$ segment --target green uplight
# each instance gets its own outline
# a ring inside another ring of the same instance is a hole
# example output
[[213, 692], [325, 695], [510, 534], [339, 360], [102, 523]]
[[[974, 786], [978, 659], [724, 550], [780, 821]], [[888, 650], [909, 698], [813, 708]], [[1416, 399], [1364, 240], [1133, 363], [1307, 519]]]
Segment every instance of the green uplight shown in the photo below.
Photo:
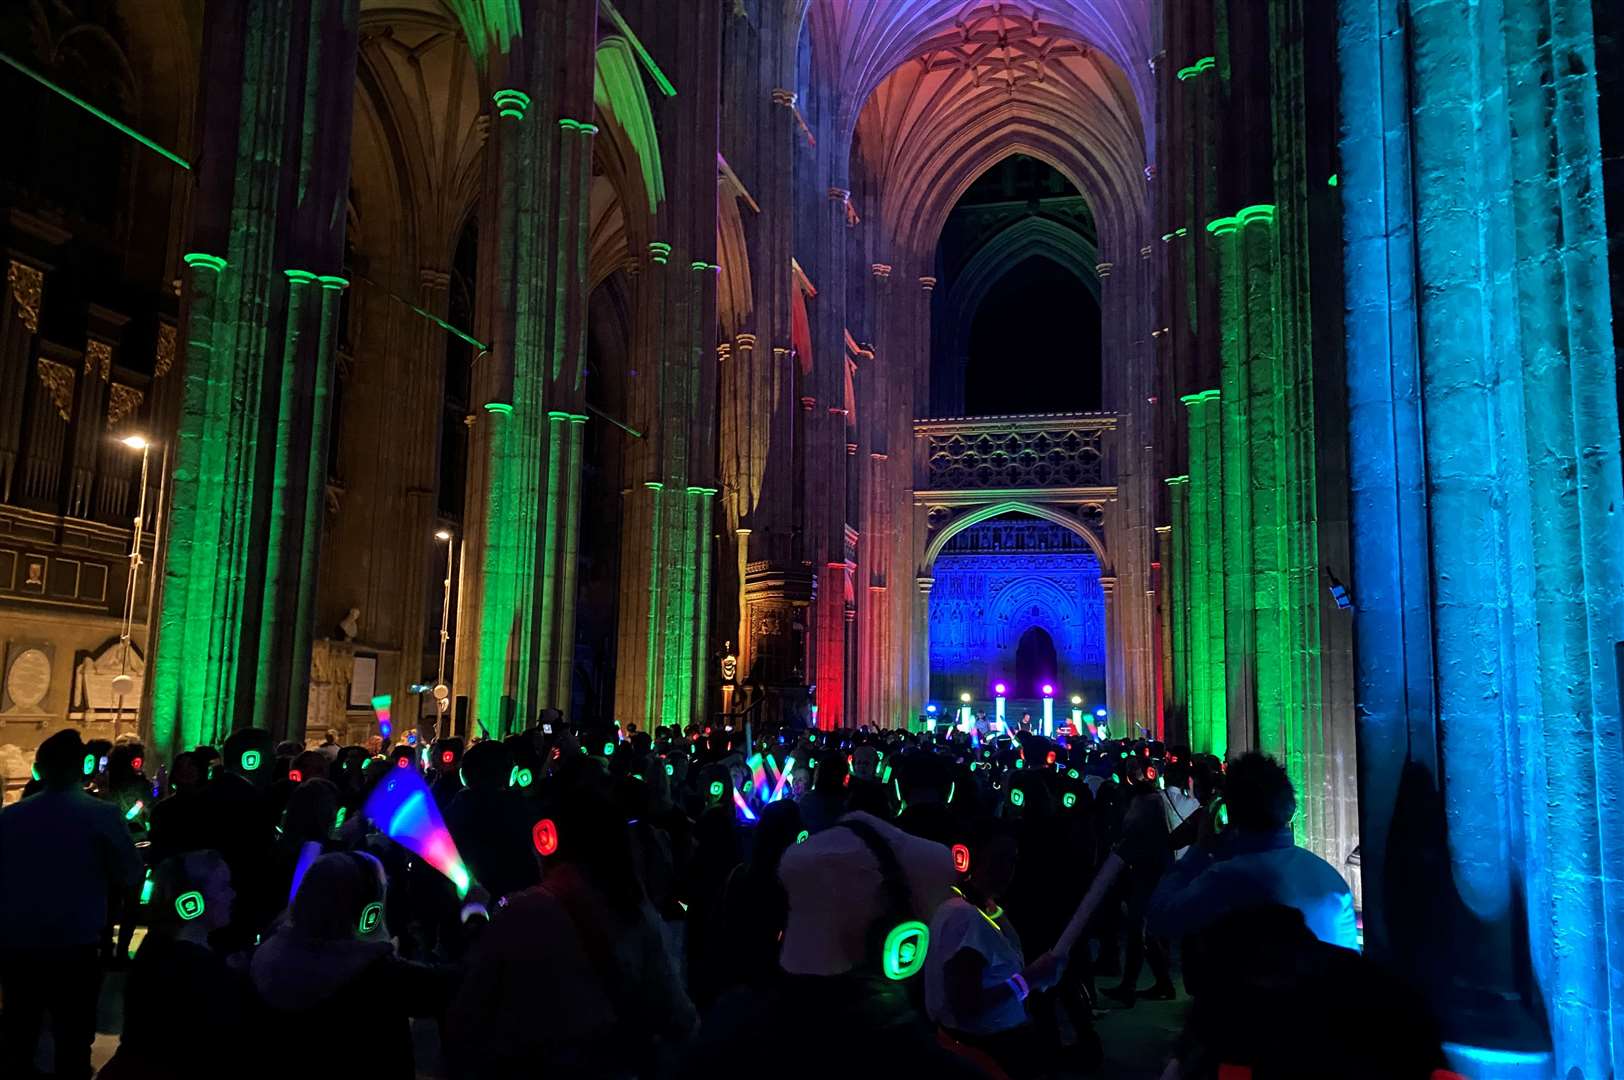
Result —
[[511, 403], [494, 402], [490, 402], [485, 404], [484, 408], [489, 412], [509, 416], [513, 415], [514, 407]]
[[501, 89], [494, 92], [492, 96], [493, 103], [497, 106], [499, 118], [523, 118], [531, 102], [530, 96], [521, 90], [513, 89]]
[[1216, 65], [1215, 57], [1208, 56], [1199, 59], [1193, 64], [1178, 70], [1176, 74], [1179, 81], [1185, 81], [1197, 77], [1203, 73], [1213, 69]]
[[137, 142], [184, 169], [191, 170], [191, 164], [185, 159], [49, 79], [45, 76], [4, 53], [0, 53], [0, 60], [123, 133]]
[[226, 258], [211, 254], [199, 252], [192, 252], [183, 255], [183, 261], [186, 265], [194, 267], [202, 267], [221, 272], [228, 266]]

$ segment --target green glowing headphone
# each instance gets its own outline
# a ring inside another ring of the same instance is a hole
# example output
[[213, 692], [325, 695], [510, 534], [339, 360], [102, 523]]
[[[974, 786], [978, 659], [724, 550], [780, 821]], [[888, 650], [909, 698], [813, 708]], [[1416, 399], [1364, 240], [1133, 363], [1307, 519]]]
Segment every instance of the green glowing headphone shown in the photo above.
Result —
[[184, 921], [192, 921], [202, 916], [205, 910], [205, 901], [200, 891], [192, 890], [181, 894], [176, 898], [174, 904], [177, 915]]
[[357, 923], [357, 930], [359, 934], [365, 935], [371, 933], [377, 926], [382, 918], [383, 906], [381, 902], [374, 901], [369, 903], [363, 908]]
[[878, 958], [880, 969], [889, 980], [902, 981], [914, 976], [923, 968], [929, 944], [929, 930], [926, 924], [912, 917], [913, 909], [911, 891], [904, 872], [893, 850], [874, 828], [864, 821], [847, 819], [836, 826], [851, 831], [863, 842], [877, 862], [881, 873], [881, 908], [869, 931], [869, 954]]
[[96, 755], [87, 753], [83, 760], [83, 775], [90, 776], [94, 774], [96, 770]]

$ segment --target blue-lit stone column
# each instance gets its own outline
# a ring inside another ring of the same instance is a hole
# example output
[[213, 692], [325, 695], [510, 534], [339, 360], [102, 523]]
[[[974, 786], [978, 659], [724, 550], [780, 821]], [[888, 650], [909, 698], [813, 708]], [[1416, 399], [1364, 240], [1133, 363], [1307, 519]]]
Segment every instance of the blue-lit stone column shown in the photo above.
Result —
[[1594, 1080], [1615, 1074], [1624, 1055], [1624, 912], [1620, 713], [1612, 648], [1624, 635], [1624, 524], [1594, 77], [1595, 55], [1589, 0], [1414, 0], [1341, 0], [1342, 154], [1358, 685], [1362, 855], [1368, 945], [1434, 991], [1457, 1068], [1471, 1076], [1532, 1075]]

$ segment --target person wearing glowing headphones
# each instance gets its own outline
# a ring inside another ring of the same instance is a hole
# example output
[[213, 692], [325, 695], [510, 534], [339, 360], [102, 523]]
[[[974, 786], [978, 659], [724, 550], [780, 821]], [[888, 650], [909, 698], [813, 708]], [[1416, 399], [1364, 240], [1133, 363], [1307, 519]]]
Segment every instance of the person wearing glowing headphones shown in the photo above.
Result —
[[43, 790], [0, 812], [0, 994], [6, 1005], [0, 1021], [0, 1077], [34, 1077], [34, 1059], [46, 1012], [51, 1016], [58, 1078], [81, 1080], [90, 1077], [97, 1001], [102, 977], [97, 953], [109, 921], [109, 898], [126, 896], [140, 885], [143, 867], [118, 806], [86, 794], [83, 785], [99, 766], [75, 729], [55, 733], [40, 744], [35, 761]]
[[153, 872], [148, 907], [149, 928], [123, 990], [124, 1014], [118, 1051], [98, 1076], [104, 1080], [158, 1077], [193, 1080], [216, 1076], [248, 1040], [253, 1001], [244, 977], [229, 968], [224, 957], [210, 947], [210, 935], [230, 924], [236, 897], [229, 867], [216, 851], [196, 851], [164, 860]]

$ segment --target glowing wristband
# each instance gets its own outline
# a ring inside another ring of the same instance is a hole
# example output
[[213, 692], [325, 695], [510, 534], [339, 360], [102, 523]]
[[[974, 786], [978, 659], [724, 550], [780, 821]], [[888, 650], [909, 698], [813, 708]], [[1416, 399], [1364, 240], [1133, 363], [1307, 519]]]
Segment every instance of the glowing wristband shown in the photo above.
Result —
[[1030, 991], [1029, 984], [1022, 974], [1016, 973], [1007, 980], [1007, 984], [1015, 994], [1018, 1001], [1024, 1002], [1029, 995]]

